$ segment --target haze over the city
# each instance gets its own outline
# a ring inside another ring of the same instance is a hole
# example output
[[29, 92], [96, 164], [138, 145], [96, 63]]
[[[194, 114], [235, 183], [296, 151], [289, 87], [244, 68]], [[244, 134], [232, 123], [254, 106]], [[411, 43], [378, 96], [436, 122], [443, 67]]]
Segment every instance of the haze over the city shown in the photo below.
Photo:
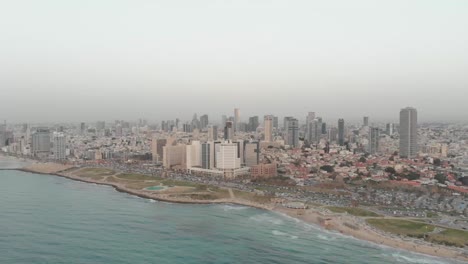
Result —
[[233, 107], [241, 108], [243, 120], [251, 115], [271, 114], [304, 117], [307, 111], [316, 111], [326, 119], [344, 118], [357, 120], [367, 114], [373, 120], [397, 120], [400, 108], [410, 106], [418, 108], [420, 121], [466, 121], [468, 81], [468, 34], [468, 1], [266, 1], [262, 0], [246, 1], [185, 0], [163, 1], [4, 1], [0, 10], [0, 88], [1, 92], [0, 118], [14, 122], [81, 121], [145, 118], [152, 120], [180, 118], [189, 120], [194, 113], [209, 114], [211, 120], [218, 120], [222, 114], [232, 115]]

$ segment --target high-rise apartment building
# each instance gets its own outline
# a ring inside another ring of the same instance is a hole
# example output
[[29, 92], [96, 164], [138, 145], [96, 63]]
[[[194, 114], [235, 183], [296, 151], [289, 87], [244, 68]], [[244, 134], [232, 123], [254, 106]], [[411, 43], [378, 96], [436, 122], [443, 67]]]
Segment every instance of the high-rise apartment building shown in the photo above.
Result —
[[273, 116], [273, 127], [276, 129], [280, 128], [279, 127], [278, 117], [277, 116]]
[[410, 107], [408, 107], [400, 110], [400, 125], [399, 129], [400, 139], [400, 144], [399, 148], [400, 152], [400, 157], [405, 158], [413, 158], [417, 156], [418, 148], [418, 144], [417, 139], [418, 141], [417, 114], [417, 109]]
[[375, 154], [379, 152], [379, 148], [380, 132], [379, 128], [375, 127], [371, 127], [369, 131], [369, 137], [368, 150], [369, 154]]
[[255, 132], [259, 125], [259, 120], [258, 116], [252, 116], [254, 117], [250, 117], [249, 120], [248, 127], [247, 131], [254, 132]]
[[320, 118], [316, 118], [309, 123], [308, 122], [308, 127], [307, 131], [308, 139], [309, 143], [318, 143], [320, 140], [322, 132], [322, 123]]
[[306, 118], [306, 124], [308, 124], [313, 121], [316, 117], [316, 116], [315, 112], [308, 112], [308, 114]]
[[345, 142], [344, 137], [345, 133], [344, 126], [345, 126], [344, 119], [339, 119], [338, 122], [338, 144], [341, 146], [343, 146]]
[[291, 117], [287, 116], [289, 117], [284, 117], [283, 126], [283, 128], [286, 134], [288, 132], [288, 128], [289, 120], [294, 118], [292, 117]]
[[232, 121], [227, 121], [224, 128], [224, 140], [232, 140], [234, 135], [234, 125]]
[[80, 125], [80, 134], [83, 135], [86, 133], [86, 126], [84, 122], [81, 122]]
[[363, 126], [369, 126], [369, 117], [368, 116], [364, 116], [363, 119]]
[[207, 128], [207, 127], [209, 123], [209, 119], [207, 114], [203, 115], [200, 118], [200, 128], [203, 129]]
[[258, 164], [259, 163], [260, 153], [260, 149], [259, 142], [255, 141], [251, 141], [253, 142], [245, 142], [244, 145], [244, 162], [245, 166], [250, 167]]
[[32, 135], [32, 154], [37, 157], [47, 157], [50, 153], [50, 146], [51, 142], [50, 137], [50, 132], [48, 128], [37, 128], [35, 132]]
[[386, 126], [386, 134], [390, 136], [392, 136], [394, 134], [395, 128], [394, 124], [392, 123], [387, 123]]
[[211, 150], [212, 142], [205, 142], [207, 143], [202, 143], [201, 148], [201, 167], [204, 169], [211, 169], [212, 167], [212, 159], [211, 157], [213, 154]]
[[53, 145], [52, 152], [53, 150], [54, 159], [57, 160], [65, 160], [66, 158], [66, 139], [64, 134], [63, 133], [55, 132], [53, 134], [53, 139], [52, 141]]
[[208, 125], [208, 140], [210, 141], [214, 141], [218, 139], [218, 127], [214, 125], [210, 125], [209, 127]]
[[158, 139], [157, 137], [153, 137], [152, 140], [152, 159], [154, 163], [158, 163], [162, 162], [163, 156], [163, 147], [166, 146], [167, 140], [165, 139]]
[[240, 109], [236, 108], [234, 110], [234, 132], [238, 132], [239, 130], [239, 125], [241, 121], [240, 118]]
[[338, 140], [337, 139], [338, 132], [336, 127], [333, 127], [329, 129], [328, 134], [328, 139], [330, 142], [334, 142]]
[[224, 126], [228, 120], [227, 116], [226, 115], [222, 115], [221, 120], [221, 127], [225, 127]]
[[272, 142], [273, 140], [273, 116], [269, 115], [268, 115], [264, 117], [264, 134], [265, 138], [264, 138], [266, 142]]
[[297, 119], [293, 118], [289, 118], [287, 124], [286, 144], [294, 148], [300, 147], [299, 146], [299, 123]]

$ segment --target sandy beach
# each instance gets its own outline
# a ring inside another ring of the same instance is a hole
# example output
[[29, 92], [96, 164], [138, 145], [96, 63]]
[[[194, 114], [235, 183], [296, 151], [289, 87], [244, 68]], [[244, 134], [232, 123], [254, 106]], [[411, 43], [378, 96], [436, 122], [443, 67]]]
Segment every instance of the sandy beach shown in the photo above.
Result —
[[145, 190], [131, 189], [120, 183], [77, 176], [73, 172], [73, 166], [69, 166], [51, 163], [36, 163], [21, 169], [24, 171], [42, 174], [51, 174], [79, 181], [112, 186], [118, 191], [127, 193], [141, 197], [156, 200], [177, 203], [208, 204], [221, 203], [227, 203], [253, 207], [266, 210], [273, 210], [308, 223], [321, 226], [329, 230], [333, 230], [345, 235], [372, 242], [378, 244], [433, 256], [456, 259], [463, 261], [468, 261], [468, 254], [465, 250], [456, 248], [433, 244], [420, 240], [409, 238], [403, 238], [377, 230], [367, 224], [363, 218], [345, 214], [340, 214], [332, 213], [322, 208], [300, 209], [288, 209], [280, 204], [266, 203], [259, 203], [231, 196], [230, 198], [211, 200], [202, 200], [192, 199], [188, 197], [179, 197], [175, 198], [163, 193], [153, 192]]

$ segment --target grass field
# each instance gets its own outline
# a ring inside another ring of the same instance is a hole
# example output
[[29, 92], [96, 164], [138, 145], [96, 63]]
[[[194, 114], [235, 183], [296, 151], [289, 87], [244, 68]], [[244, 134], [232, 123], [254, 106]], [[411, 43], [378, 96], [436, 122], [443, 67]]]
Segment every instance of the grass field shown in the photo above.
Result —
[[345, 213], [345, 212], [351, 215], [365, 217], [379, 217], [379, 215], [373, 212], [369, 211], [359, 208], [343, 207], [327, 206], [326, 208], [335, 213]]
[[126, 180], [141, 181], [151, 180], [155, 180], [159, 179], [157, 177], [149, 176], [141, 174], [131, 174], [124, 173], [116, 175], [117, 178]]
[[377, 228], [390, 233], [409, 236], [422, 238], [426, 233], [433, 232], [435, 227], [431, 225], [425, 223], [419, 222], [414, 222], [406, 220], [400, 219], [367, 219], [367, 222], [371, 225]]
[[366, 221], [371, 225], [377, 228], [390, 233], [414, 237], [423, 238], [427, 241], [434, 243], [443, 244], [448, 246], [452, 246], [461, 247], [468, 246], [468, 233], [467, 231], [451, 229], [444, 229], [440, 232], [433, 233], [436, 227], [432, 225], [421, 222], [416, 222], [400, 219], [367, 219]]
[[89, 177], [91, 178], [95, 176], [100, 176], [104, 177], [105, 176], [109, 176], [115, 174], [115, 171], [111, 170], [112, 169], [100, 168], [85, 168], [75, 172], [75, 174], [81, 177]]
[[468, 232], [466, 231], [450, 229], [447, 229], [439, 233], [433, 234], [429, 234], [427, 240], [435, 243], [444, 244], [450, 246], [454, 246], [461, 247], [468, 246]]

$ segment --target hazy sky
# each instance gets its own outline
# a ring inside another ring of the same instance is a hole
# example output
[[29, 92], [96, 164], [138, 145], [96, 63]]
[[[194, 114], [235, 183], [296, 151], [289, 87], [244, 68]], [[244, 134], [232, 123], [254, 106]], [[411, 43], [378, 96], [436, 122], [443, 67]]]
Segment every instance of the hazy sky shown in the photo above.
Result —
[[222, 114], [232, 115], [233, 108], [239, 107], [244, 120], [251, 115], [276, 114], [280, 116], [291, 115], [303, 119], [308, 111], [315, 111], [326, 120], [338, 118], [359, 119], [364, 115], [370, 115], [372, 120], [397, 120], [400, 107], [412, 106], [418, 108], [420, 120], [468, 120], [468, 1], [436, 0], [367, 1], [361, 0], [303, 0], [233, 0], [229, 1], [213, 0], [126, 0], [81, 0], [77, 1], [51, 0], [3, 0], [0, 9], [0, 118], [15, 121], [85, 121], [146, 118], [152, 120], [175, 118], [190, 119], [194, 113], [208, 113], [211, 119], [219, 119]]

